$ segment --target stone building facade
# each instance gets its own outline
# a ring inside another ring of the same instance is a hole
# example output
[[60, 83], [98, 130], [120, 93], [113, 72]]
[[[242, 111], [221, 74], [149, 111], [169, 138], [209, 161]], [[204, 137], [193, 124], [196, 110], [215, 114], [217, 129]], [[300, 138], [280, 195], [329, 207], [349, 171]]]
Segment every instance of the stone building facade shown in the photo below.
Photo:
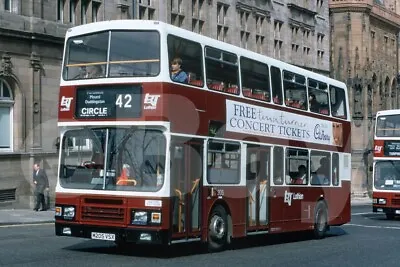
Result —
[[372, 185], [371, 173], [368, 169], [372, 162], [372, 155], [375, 115], [378, 110], [386, 109], [399, 108], [400, 100], [400, 89], [398, 85], [399, 77], [399, 41], [400, 19], [400, 1], [396, 0], [387, 1], [379, 0], [360, 0], [356, 1], [348, 0], [330, 0], [330, 7], [331, 37], [333, 41], [331, 48], [331, 76], [346, 83], [350, 93], [350, 99], [355, 99], [351, 103], [351, 111], [353, 123], [352, 128], [352, 154], [353, 158], [352, 175], [352, 191], [357, 194], [366, 194]]
[[57, 124], [57, 104], [64, 36], [68, 27], [96, 21], [118, 19], [151, 19], [163, 21], [217, 39], [233, 44], [306, 68], [325, 74], [329, 74], [330, 63], [329, 58], [329, 13], [327, 1], [259, 0], [190, 0], [64, 0], [0, 0], [0, 189], [0, 207], [33, 207], [32, 188], [32, 164], [36, 161], [40, 161], [49, 175], [52, 195], [56, 184], [57, 162], [57, 152], [55, 144], [58, 135]]

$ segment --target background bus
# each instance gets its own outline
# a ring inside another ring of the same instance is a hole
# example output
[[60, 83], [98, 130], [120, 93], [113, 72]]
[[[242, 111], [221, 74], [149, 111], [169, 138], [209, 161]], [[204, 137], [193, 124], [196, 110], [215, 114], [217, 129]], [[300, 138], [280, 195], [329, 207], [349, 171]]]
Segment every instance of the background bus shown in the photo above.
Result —
[[[59, 121], [62, 142], [60, 154], [59, 177], [56, 189], [56, 235], [71, 236], [114, 241], [118, 244], [135, 243], [169, 244], [177, 242], [199, 241], [207, 242], [210, 250], [221, 250], [234, 238], [250, 235], [310, 230], [317, 237], [323, 237], [329, 226], [347, 223], [350, 219], [350, 202], [351, 130], [347, 89], [344, 83], [180, 28], [156, 21], [120, 20], [81, 25], [67, 31], [60, 90]], [[181, 63], [187, 77], [178, 82], [171, 79], [171, 63]]]
[[381, 212], [385, 213], [388, 219], [393, 219], [396, 215], [400, 215], [400, 110], [389, 110], [377, 111], [374, 140], [373, 182], [373, 212]]

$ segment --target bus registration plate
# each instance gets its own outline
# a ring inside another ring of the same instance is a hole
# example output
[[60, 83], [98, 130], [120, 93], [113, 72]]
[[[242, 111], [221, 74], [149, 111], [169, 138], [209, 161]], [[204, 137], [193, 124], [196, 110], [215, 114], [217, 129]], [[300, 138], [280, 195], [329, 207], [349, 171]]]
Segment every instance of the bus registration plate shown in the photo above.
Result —
[[115, 234], [108, 233], [104, 233], [92, 232], [91, 234], [91, 238], [93, 239], [100, 240], [115, 241]]

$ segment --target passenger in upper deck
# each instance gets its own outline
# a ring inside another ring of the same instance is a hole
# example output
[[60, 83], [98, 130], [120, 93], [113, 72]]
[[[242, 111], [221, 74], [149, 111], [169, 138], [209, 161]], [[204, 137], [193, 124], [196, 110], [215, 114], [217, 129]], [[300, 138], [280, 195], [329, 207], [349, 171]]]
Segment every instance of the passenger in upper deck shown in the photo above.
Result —
[[309, 95], [309, 103], [310, 111], [315, 112], [319, 112], [320, 106], [320, 105], [316, 98], [315, 94], [311, 93]]
[[87, 68], [88, 69], [85, 78], [94, 78], [103, 77], [103, 70], [101, 66], [99, 65], [92, 65]]
[[171, 79], [176, 82], [187, 83], [188, 83], [188, 76], [181, 68], [182, 62], [181, 58], [174, 58], [171, 63]]

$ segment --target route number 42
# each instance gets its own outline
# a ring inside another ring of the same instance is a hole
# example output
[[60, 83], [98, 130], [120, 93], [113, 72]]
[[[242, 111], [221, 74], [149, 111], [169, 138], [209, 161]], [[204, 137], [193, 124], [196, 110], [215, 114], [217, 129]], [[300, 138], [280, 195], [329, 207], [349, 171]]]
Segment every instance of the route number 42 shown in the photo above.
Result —
[[131, 94], [127, 94], [123, 95], [124, 94], [120, 94], [117, 96], [116, 103], [114, 104], [120, 108], [130, 108], [132, 107], [131, 103], [132, 99], [132, 95]]

